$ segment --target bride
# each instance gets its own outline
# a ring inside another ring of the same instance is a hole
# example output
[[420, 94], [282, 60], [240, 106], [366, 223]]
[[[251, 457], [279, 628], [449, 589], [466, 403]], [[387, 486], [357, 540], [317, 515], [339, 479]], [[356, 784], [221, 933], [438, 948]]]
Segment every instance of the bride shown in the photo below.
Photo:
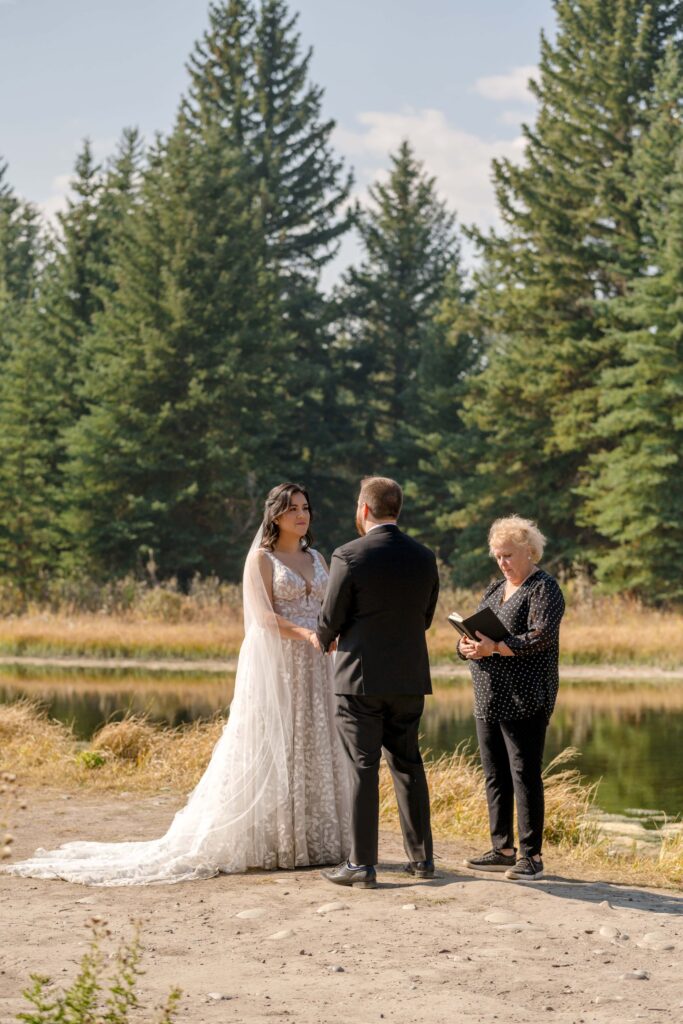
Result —
[[233, 699], [227, 723], [202, 778], [162, 838], [145, 842], [71, 842], [53, 851], [37, 850], [32, 858], [1, 869], [19, 876], [62, 879], [89, 885], [108, 886], [179, 882], [255, 868], [275, 869], [340, 862], [349, 852], [349, 799], [347, 779], [335, 729], [331, 661], [321, 651], [314, 631], [328, 576], [324, 560], [311, 546], [312, 509], [305, 487], [286, 482], [274, 488], [267, 496], [263, 522], [246, 559], [243, 588], [245, 636], [240, 652]]

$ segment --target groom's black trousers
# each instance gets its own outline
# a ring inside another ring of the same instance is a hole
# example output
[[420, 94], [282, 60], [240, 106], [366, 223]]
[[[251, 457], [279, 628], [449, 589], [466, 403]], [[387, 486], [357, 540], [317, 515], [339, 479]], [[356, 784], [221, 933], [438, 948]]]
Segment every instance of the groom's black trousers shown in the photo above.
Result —
[[350, 861], [355, 864], [374, 865], [378, 862], [379, 796], [379, 767], [383, 748], [393, 780], [406, 853], [410, 861], [432, 860], [433, 854], [430, 815], [429, 794], [418, 739], [419, 724], [424, 707], [424, 697], [415, 695], [373, 696], [337, 694], [337, 721], [340, 737], [351, 768], [351, 795], [352, 805]]

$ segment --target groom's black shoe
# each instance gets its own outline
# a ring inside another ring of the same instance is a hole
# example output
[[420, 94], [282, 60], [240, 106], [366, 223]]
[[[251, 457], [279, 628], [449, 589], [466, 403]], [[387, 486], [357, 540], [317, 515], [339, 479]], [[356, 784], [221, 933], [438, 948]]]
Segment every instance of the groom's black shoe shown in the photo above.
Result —
[[346, 860], [331, 870], [321, 872], [321, 876], [328, 881], [338, 885], [347, 886], [355, 886], [369, 889], [377, 887], [375, 866], [368, 866], [350, 867]]
[[409, 862], [405, 867], [405, 871], [410, 874], [418, 878], [430, 879], [434, 878], [435, 868], [433, 860], [425, 860], [427, 861]]

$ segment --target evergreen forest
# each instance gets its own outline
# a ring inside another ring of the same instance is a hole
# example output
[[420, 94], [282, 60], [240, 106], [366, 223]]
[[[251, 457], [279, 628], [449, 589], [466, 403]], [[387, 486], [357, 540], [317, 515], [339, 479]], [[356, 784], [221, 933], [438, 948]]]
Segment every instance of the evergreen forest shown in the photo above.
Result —
[[[409, 139], [387, 157], [389, 170], [361, 204], [352, 201], [352, 171], [335, 152], [321, 85], [311, 80], [309, 51], [287, 0], [217, 0], [209, 7], [206, 31], [189, 56], [187, 85], [170, 132], [146, 142], [133, 127], [123, 128], [116, 152], [100, 164], [86, 139], [75, 158], [69, 203], [52, 226], [12, 186], [10, 153], [0, 163], [0, 578], [28, 600], [38, 599], [55, 578], [115, 579], [148, 571], [187, 587], [197, 575], [237, 581], [268, 490], [283, 479], [301, 482], [311, 490], [316, 542], [324, 553], [351, 537], [359, 478], [371, 474], [393, 475], [405, 488], [404, 528], [437, 551], [446, 575], [456, 585], [476, 585], [492, 575], [485, 537], [492, 519], [514, 512], [535, 519], [548, 538], [546, 567], [555, 572], [588, 574], [602, 588], [661, 605], [683, 601], [683, 0], [554, 0], [555, 33], [540, 40], [535, 123], [523, 126], [526, 147], [518, 162], [498, 161], [491, 168], [501, 227], [488, 233], [462, 223], [446, 205]], [[361, 255], [330, 292], [320, 278], [347, 232], [357, 232]], [[477, 252], [474, 270], [466, 270], [460, 253], [464, 236]]]

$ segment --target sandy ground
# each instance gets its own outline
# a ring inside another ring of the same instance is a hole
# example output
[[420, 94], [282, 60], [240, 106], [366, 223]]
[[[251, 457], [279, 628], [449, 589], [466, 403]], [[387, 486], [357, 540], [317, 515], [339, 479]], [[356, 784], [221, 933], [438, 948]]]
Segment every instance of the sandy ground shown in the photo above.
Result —
[[[551, 875], [533, 886], [512, 883], [495, 876], [475, 876], [458, 867], [470, 846], [439, 842], [438, 879], [417, 883], [399, 869], [403, 858], [399, 837], [383, 834], [378, 890], [354, 891], [329, 885], [315, 869], [231, 876], [173, 886], [107, 889], [0, 876], [0, 1023], [10, 1022], [23, 1007], [21, 994], [31, 972], [46, 973], [62, 984], [73, 978], [89, 937], [84, 924], [93, 913], [103, 915], [115, 937], [130, 933], [131, 918], [143, 921], [144, 968], [140, 989], [146, 1007], [160, 1003], [173, 984], [183, 989], [177, 1021], [195, 1024], [286, 1021], [296, 1024], [377, 1024], [433, 1024], [555, 1021], [576, 1024], [683, 1021], [683, 894], [573, 881]], [[18, 816], [16, 856], [74, 838], [145, 839], [162, 833], [179, 803], [175, 794], [142, 800], [132, 794], [106, 799], [56, 793], [29, 795], [29, 809]], [[149, 1021], [153, 1014], [138, 1010], [132, 1019]], [[244, 919], [242, 911], [261, 912]]]

